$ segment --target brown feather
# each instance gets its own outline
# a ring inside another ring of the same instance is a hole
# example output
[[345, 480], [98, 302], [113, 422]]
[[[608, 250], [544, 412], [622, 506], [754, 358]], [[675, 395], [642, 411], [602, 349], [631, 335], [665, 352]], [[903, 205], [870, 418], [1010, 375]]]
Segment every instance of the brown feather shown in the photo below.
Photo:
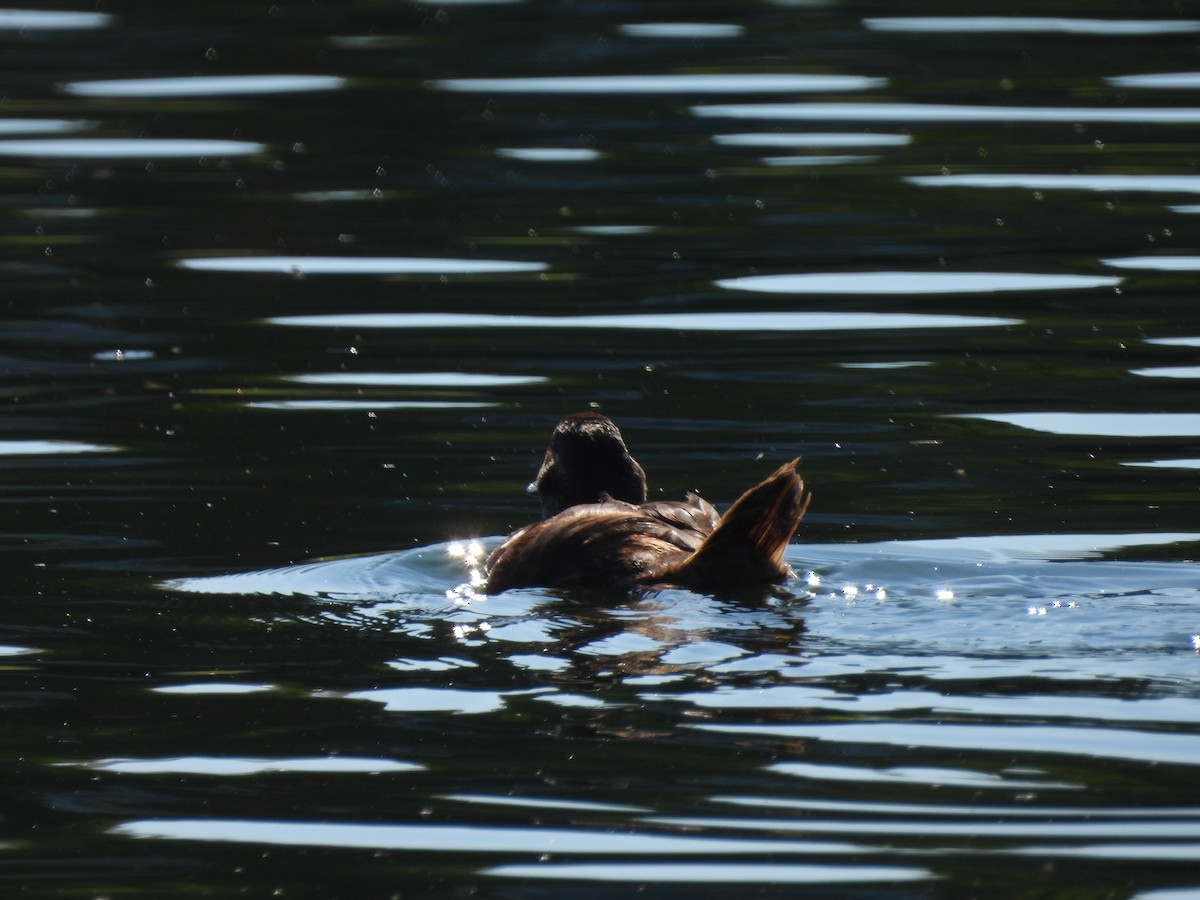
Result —
[[782, 558], [810, 499], [795, 468], [799, 460], [792, 460], [739, 498], [722, 518], [709, 503], [692, 494], [683, 502], [659, 501], [637, 505], [605, 497], [600, 503], [579, 504], [512, 534], [487, 560], [487, 590], [492, 593], [515, 587], [600, 588], [624, 590], [661, 585], [679, 585], [704, 591], [780, 583], [792, 574]]

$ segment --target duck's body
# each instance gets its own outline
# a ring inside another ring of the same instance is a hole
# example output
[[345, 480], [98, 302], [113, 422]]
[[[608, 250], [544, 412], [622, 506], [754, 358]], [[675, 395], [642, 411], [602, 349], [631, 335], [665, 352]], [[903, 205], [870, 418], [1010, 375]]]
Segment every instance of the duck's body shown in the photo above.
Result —
[[627, 590], [643, 587], [676, 585], [704, 591], [779, 584], [793, 574], [782, 558], [810, 500], [792, 460], [745, 494], [721, 517], [710, 503], [691, 493], [682, 501], [645, 501], [645, 474], [629, 453], [614, 423], [597, 413], [581, 413], [568, 417], [556, 428], [536, 483], [547, 518], [514, 532], [486, 561], [487, 589], [493, 593], [516, 587], [585, 588]]

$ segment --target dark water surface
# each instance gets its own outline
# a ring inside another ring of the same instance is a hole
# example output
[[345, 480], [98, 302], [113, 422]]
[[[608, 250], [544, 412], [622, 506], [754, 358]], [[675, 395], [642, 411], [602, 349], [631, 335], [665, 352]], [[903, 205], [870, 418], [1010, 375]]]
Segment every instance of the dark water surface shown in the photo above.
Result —
[[[1200, 11], [1180, 4], [758, 2], [114, 3], [0, 12], [0, 321], [2, 526], [0, 894], [26, 897], [913, 896], [1182, 898], [1200, 896], [1200, 310]], [[538, 589], [482, 598], [469, 581], [482, 551], [537, 512], [524, 490], [558, 416], [593, 406], [617, 419], [661, 497], [694, 489], [720, 504], [797, 454], [816, 498], [788, 558], [800, 579], [759, 602], [669, 591], [596, 604]]]

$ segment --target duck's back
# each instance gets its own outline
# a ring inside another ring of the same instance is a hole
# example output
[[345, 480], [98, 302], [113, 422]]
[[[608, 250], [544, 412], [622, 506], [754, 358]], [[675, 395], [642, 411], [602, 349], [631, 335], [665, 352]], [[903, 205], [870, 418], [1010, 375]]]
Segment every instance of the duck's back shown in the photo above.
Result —
[[714, 530], [721, 519], [714, 508], [701, 498], [690, 493], [685, 502], [659, 501], [637, 505], [612, 499], [573, 506], [558, 514], [515, 532], [487, 559], [488, 590], [495, 593], [512, 587], [543, 586], [629, 590], [635, 586], [657, 583], [669, 571], [691, 556]]

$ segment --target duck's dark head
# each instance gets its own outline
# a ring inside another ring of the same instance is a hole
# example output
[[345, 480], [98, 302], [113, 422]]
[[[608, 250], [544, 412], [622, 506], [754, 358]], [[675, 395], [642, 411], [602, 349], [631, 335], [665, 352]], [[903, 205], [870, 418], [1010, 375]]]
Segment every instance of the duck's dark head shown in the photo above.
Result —
[[603, 494], [632, 503], [643, 503], [646, 499], [646, 481], [643, 469], [630, 454], [616, 425], [604, 415], [592, 412], [568, 415], [555, 427], [542, 466], [530, 490], [536, 489], [542, 502], [543, 516], [549, 517], [577, 504], [598, 502]]

